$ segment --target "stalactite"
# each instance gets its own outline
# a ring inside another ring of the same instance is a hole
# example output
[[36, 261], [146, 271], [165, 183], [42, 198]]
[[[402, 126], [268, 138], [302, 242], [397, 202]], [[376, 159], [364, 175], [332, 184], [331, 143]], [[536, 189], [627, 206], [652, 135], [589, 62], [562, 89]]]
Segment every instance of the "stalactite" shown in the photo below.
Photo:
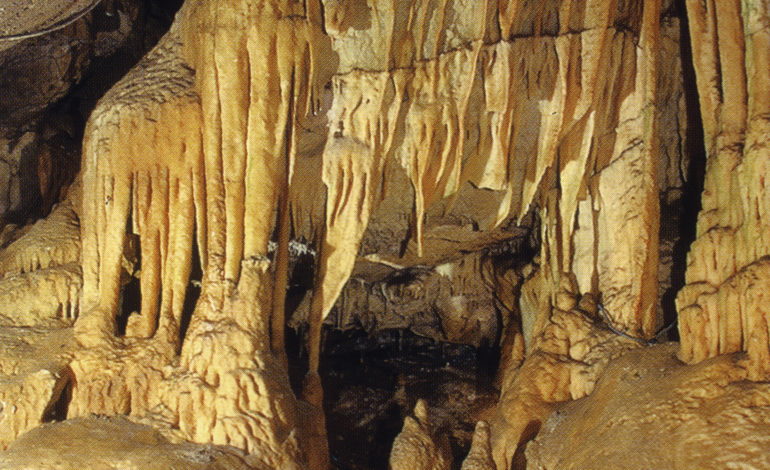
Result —
[[[404, 79], [397, 74], [393, 77], [386, 73], [361, 74], [353, 72], [348, 76], [334, 77], [333, 84], [335, 94], [346, 99], [336, 99], [330, 113], [329, 137], [323, 153], [322, 178], [327, 188], [325, 220], [309, 320], [310, 327], [309, 338], [310, 374], [318, 372], [321, 326], [353, 269], [360, 243], [372, 212], [380, 198], [379, 192], [385, 161], [389, 155], [394, 136], [394, 129], [404, 93]], [[390, 44], [393, 31], [391, 26], [385, 26], [386, 44]], [[355, 109], [348, 109], [347, 103], [353, 104]]]
[[[409, 21], [405, 31], [394, 30], [395, 12], [384, 7], [374, 11], [386, 13], [378, 32], [387, 46], [380, 49], [378, 63], [385, 67], [406, 57], [421, 58], [425, 44], [433, 45], [425, 60], [407, 64], [404, 70], [365, 72], [352, 71], [335, 77], [335, 102], [330, 113], [330, 135], [323, 156], [323, 173], [327, 191], [326, 220], [310, 316], [310, 371], [317, 371], [321, 323], [328, 314], [352, 271], [369, 218], [381, 198], [380, 190], [387, 159], [392, 158], [391, 149], [399, 120], [405, 118], [406, 138], [412, 145], [406, 149], [402, 161], [415, 191], [414, 224], [418, 257], [422, 250], [422, 228], [426, 206], [458, 190], [463, 141], [462, 128], [481, 47], [481, 39], [455, 53], [440, 54], [443, 22], [432, 32], [437, 36], [428, 42], [427, 2], [419, 2], [409, 7]], [[348, 49], [341, 54], [341, 70], [359, 58]], [[333, 23], [335, 15], [329, 15], [330, 23], [326, 28], [345, 37], [342, 25]], [[406, 118], [400, 117], [403, 99], [407, 95], [415, 103], [406, 110]], [[480, 18], [486, 11], [486, 2], [473, 7], [473, 18]], [[479, 21], [474, 32], [476, 38], [483, 37], [483, 22]], [[391, 54], [394, 47], [399, 54]]]
[[[272, 295], [273, 301], [273, 309], [271, 317], [271, 325], [272, 351], [277, 354], [285, 355], [285, 310], [286, 290], [288, 282], [289, 256], [289, 243], [291, 234], [290, 217], [290, 194], [293, 170], [297, 155], [297, 134], [292, 130], [297, 128], [296, 107], [296, 97], [292, 89], [293, 101], [289, 113], [287, 130], [285, 140], [286, 157], [284, 162], [285, 168], [285, 180], [279, 197], [276, 220], [278, 239], [275, 257], [275, 269], [274, 290]], [[292, 77], [292, 88], [294, 85], [294, 77]]]
[[[550, 411], [550, 404], [590, 392], [592, 385], [570, 361], [585, 361], [584, 351], [593, 349], [609, 351], [615, 348], [587, 343], [608, 341], [595, 331], [573, 337], [584, 313], [576, 314], [577, 294], [601, 294], [601, 300], [614, 315], [610, 320], [638, 336], [652, 334], [657, 325], [657, 242], [658, 232], [657, 135], [652, 112], [656, 96], [657, 66], [657, 42], [660, 12], [660, 2], [646, 2], [638, 35], [639, 49], [634, 51], [631, 33], [612, 32], [612, 12], [605, 5], [586, 14], [585, 23], [598, 29], [574, 35], [567, 28], [571, 5], [566, 1], [560, 9], [561, 29], [553, 44], [555, 63], [551, 76], [555, 79], [549, 101], [539, 103], [540, 121], [536, 160], [529, 165], [522, 189], [520, 211], [525, 211], [535, 199], [540, 201], [543, 224], [539, 277], [546, 290], [526, 308], [535, 309], [524, 336], [529, 338], [526, 358], [519, 371], [504, 377], [497, 420], [493, 425], [493, 451], [498, 468], [510, 468], [512, 458], [519, 459], [521, 446], [532, 437], [532, 427]], [[596, 285], [590, 276], [578, 285], [574, 271], [578, 253], [598, 277]], [[594, 250], [575, 252], [574, 236], [581, 231], [593, 241]], [[603, 59], [612, 73], [597, 76], [594, 64]], [[629, 231], [638, 234], [634, 242], [618, 238]], [[580, 348], [562, 343], [568, 337], [567, 343], [588, 341]], [[578, 78], [575, 74], [585, 60], [586, 68]], [[576, 232], [576, 220], [590, 222], [587, 228], [581, 224]], [[590, 361], [598, 368], [607, 359]], [[606, 93], [618, 99], [606, 100]]]

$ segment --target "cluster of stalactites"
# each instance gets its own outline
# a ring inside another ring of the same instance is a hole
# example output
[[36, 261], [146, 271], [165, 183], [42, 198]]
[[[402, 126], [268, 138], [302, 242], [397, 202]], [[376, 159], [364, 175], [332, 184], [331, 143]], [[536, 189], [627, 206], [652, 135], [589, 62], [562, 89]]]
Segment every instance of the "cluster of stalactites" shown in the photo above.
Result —
[[[637, 31], [615, 31], [616, 12], [604, 2], [557, 2], [531, 17], [519, 3], [423, 1], [414, 2], [382, 2], [367, 9], [369, 28], [364, 32], [351, 25], [348, 2], [327, 3], [326, 29], [333, 37], [340, 64], [334, 80], [334, 102], [329, 113], [329, 136], [323, 155], [324, 181], [328, 189], [325, 232], [311, 326], [329, 312], [352, 269], [370, 215], [382, 196], [379, 190], [385, 169], [394, 162], [407, 174], [413, 188], [412, 246], [418, 257], [423, 253], [424, 217], [433, 203], [456, 194], [465, 183], [505, 193], [490, 229], [512, 215], [522, 217], [536, 201], [545, 200], [544, 215], [554, 222], [546, 238], [553, 256], [548, 261], [556, 276], [578, 270], [582, 292], [603, 290], [615, 320], [632, 334], [650, 334], [655, 327], [657, 231], [656, 135], [649, 106], [655, 98], [656, 61], [655, 48], [660, 10], [658, 1], [646, 5]], [[578, 214], [591, 225], [579, 224], [586, 242], [597, 247], [574, 255], [573, 240]], [[543, 189], [556, 173], [557, 197], [545, 197]], [[639, 233], [642, 241], [631, 243], [623, 233]], [[637, 53], [638, 34], [648, 46]], [[623, 230], [612, 225], [625, 218]], [[487, 28], [487, 24], [499, 24], [501, 28]], [[606, 217], [595, 220], [602, 209]], [[617, 196], [618, 202], [602, 203]], [[597, 270], [600, 285], [593, 282]], [[638, 176], [627, 178], [630, 169]]]
[[90, 196], [83, 204], [83, 240], [93, 248], [84, 252], [84, 307], [95, 314], [81, 322], [83, 336], [114, 333], [121, 285], [121, 259], [128, 244], [127, 232], [135, 233], [141, 257], [141, 312], [129, 321], [128, 334], [156, 339], [179, 347], [181, 316], [196, 249], [204, 275], [204, 292], [220, 298], [230, 291], [215, 286], [237, 285], [244, 260], [265, 258], [275, 224], [275, 208], [287, 205], [298, 120], [315, 109], [314, 55], [320, 46], [319, 9], [310, 8], [314, 2], [256, 2], [242, 0], [225, 9], [220, 2], [188, 2], [179, 13], [172, 31], [151, 54], [104, 98], [90, 122], [84, 149], [84, 193]]
[[59, 204], [50, 215], [34, 224], [27, 233], [0, 252], [0, 319], [8, 325], [29, 326], [49, 323], [55, 318], [70, 323], [78, 316], [82, 281], [80, 268], [78, 264], [81, 246], [78, 218], [73, 205], [73, 200], [69, 199]]
[[[132, 334], [149, 337], [162, 328], [164, 341], [176, 341], [194, 248], [199, 252], [205, 286], [237, 284], [243, 260], [264, 258], [277, 223], [280, 242], [276, 262], [276, 293], [285, 284], [285, 248], [290, 232], [290, 205], [299, 120], [318, 109], [321, 63], [336, 63], [328, 135], [322, 156], [322, 179], [327, 188], [326, 209], [311, 316], [311, 337], [316, 335], [351, 272], [370, 217], [381, 198], [387, 165], [397, 164], [411, 181], [414, 196], [413, 231], [415, 252], [422, 254], [425, 212], [437, 201], [455, 195], [466, 182], [505, 194], [490, 229], [512, 215], [520, 217], [542, 198], [545, 214], [555, 222], [546, 234], [550, 257], [546, 260], [556, 276], [576, 270], [581, 291], [602, 290], [617, 323], [634, 333], [649, 333], [654, 326], [654, 266], [657, 213], [650, 206], [657, 198], [654, 131], [647, 108], [654, 97], [655, 58], [648, 47], [636, 53], [637, 34], [652, 45], [659, 7], [645, 6], [647, 30], [615, 31], [616, 12], [601, 2], [558, 2], [531, 17], [517, 3], [430, 1], [376, 3], [365, 9], [366, 29], [356, 23], [351, 2], [325, 2], [324, 27], [333, 40], [334, 51], [322, 49], [331, 41], [321, 28], [321, 5], [317, 2], [231, 0], [228, 9], [215, 2], [188, 2], [180, 12], [171, 35], [178, 43], [170, 55], [179, 58], [175, 73], [153, 73], [153, 67], [164, 69], [160, 60], [132, 76], [133, 87], [153, 79], [166, 83], [183, 69], [191, 76], [138, 101], [154, 103], [143, 108], [119, 101], [111, 110], [109, 96], [102, 105], [103, 114], [92, 119], [84, 164], [87, 193], [94, 196], [84, 204], [84, 238], [98, 249], [84, 256], [85, 306], [98, 307], [106, 319], [98, 330], [112, 330], [119, 294], [126, 221], [130, 219], [140, 245], [142, 306], [138, 320], [130, 324]], [[578, 261], [572, 243], [576, 225], [593, 249]], [[634, 244], [614, 238], [631, 231], [643, 234], [643, 242]], [[555, 176], [558, 195], [549, 198], [543, 190]], [[622, 231], [611, 226], [629, 212], [640, 216], [627, 218]], [[641, 178], [622, 178], [628, 168]], [[574, 223], [587, 217], [590, 227]], [[619, 191], [627, 197], [611, 203]], [[616, 242], [630, 248], [618, 252]]]

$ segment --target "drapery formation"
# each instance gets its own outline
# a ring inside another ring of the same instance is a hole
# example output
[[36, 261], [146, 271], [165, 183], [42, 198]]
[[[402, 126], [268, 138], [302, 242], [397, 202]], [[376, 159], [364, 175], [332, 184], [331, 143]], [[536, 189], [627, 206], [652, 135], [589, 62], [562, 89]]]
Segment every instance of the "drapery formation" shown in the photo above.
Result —
[[[319, 6], [288, 1], [190, 2], [181, 9], [173, 29], [154, 50], [101, 101], [88, 125], [83, 161], [84, 198], [82, 212], [84, 287], [81, 316], [76, 325], [78, 340], [92, 348], [75, 359], [72, 370], [81, 375], [73, 393], [72, 415], [96, 411], [142, 415], [168, 408], [172, 414], [164, 417], [188, 439], [234, 445], [263, 456], [264, 465], [279, 467], [304, 460], [296, 447], [296, 411], [285, 368], [281, 368], [283, 322], [271, 324], [283, 304], [273, 305], [273, 277], [284, 280], [274, 288], [282, 297], [285, 290], [288, 222], [286, 218], [298, 129], [302, 120], [316, 110], [318, 93], [314, 54], [325, 44], [319, 24]], [[116, 337], [124, 270], [122, 261], [129, 246], [139, 246], [141, 310], [129, 314], [125, 340]], [[108, 365], [92, 371], [91, 366], [119, 343], [126, 351], [124, 361], [136, 364], [120, 374]], [[195, 256], [200, 260], [201, 291], [191, 319], [182, 316], [191, 288], [191, 273]], [[275, 264], [268, 259], [269, 243], [275, 229], [283, 235]], [[180, 355], [175, 373], [160, 371]], [[106, 383], [114, 390], [110, 397], [97, 397]]]
[[193, 248], [197, 250], [206, 285], [239, 282], [242, 261], [266, 257], [279, 201], [287, 200], [297, 123], [312, 110], [317, 93], [313, 70], [313, 49], [319, 45], [320, 25], [293, 2], [236, 2], [232, 5], [192, 2], [181, 11], [177, 25], [158, 47], [104, 99], [90, 123], [84, 154], [84, 189], [99, 196], [83, 200], [83, 239], [96, 249], [83, 251], [86, 286], [84, 301], [87, 311], [97, 309], [113, 312], [99, 320], [111, 332], [120, 294], [120, 258], [125, 250], [127, 230], [138, 235], [141, 257], [142, 308], [132, 333], [145, 338], [162, 332], [164, 342], [178, 343], [181, 312], [189, 279]]
[[[369, 28], [363, 31], [346, 24], [346, 2], [326, 2], [326, 30], [333, 38], [340, 63], [334, 79], [334, 101], [329, 116], [329, 135], [323, 155], [324, 177], [328, 192], [325, 236], [322, 243], [311, 328], [327, 314], [352, 270], [369, 217], [382, 197], [383, 176], [398, 171], [412, 184], [411, 251], [418, 260], [423, 253], [426, 215], [438, 200], [456, 196], [466, 184], [499, 192], [498, 207], [483, 229], [491, 229], [510, 217], [521, 218], [536, 204], [540, 206], [549, 227], [544, 233], [548, 265], [556, 285], [561, 274], [577, 276], [580, 292], [601, 292], [615, 323], [633, 335], [651, 335], [658, 325], [656, 308], [658, 212], [657, 140], [653, 104], [657, 77], [655, 50], [660, 8], [651, 4], [643, 40], [653, 44], [639, 52], [641, 9], [633, 5], [616, 10], [598, 2], [551, 2], [534, 14], [518, 2], [497, 5], [489, 2], [440, 2], [427, 0], [407, 5], [390, 1], [368, 6]], [[500, 27], [487, 27], [491, 18], [499, 19]], [[628, 22], [629, 30], [615, 29], [615, 24]], [[633, 240], [622, 233], [638, 234]]]
[[770, 281], [767, 258], [770, 253], [770, 221], [768, 209], [768, 190], [765, 185], [770, 157], [767, 140], [770, 129], [770, 31], [767, 25], [770, 18], [770, 7], [765, 1], [687, 1], [687, 7], [707, 154], [707, 165], [701, 211], [698, 218], [697, 237], [688, 255], [687, 284], [678, 295], [681, 341], [680, 357], [687, 362], [695, 362], [724, 353], [748, 351], [750, 376], [759, 381], [770, 372], [770, 312], [767, 307], [767, 294]]

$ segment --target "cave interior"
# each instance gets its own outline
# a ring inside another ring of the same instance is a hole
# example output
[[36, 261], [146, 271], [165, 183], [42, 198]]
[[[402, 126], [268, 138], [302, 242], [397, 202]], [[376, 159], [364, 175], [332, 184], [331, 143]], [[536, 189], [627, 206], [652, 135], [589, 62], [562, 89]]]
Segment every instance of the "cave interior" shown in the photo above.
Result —
[[136, 0], [6, 0], [0, 11], [0, 469], [508, 470], [770, 468], [770, 192], [764, 180], [770, 173], [770, 2], [763, 0]]

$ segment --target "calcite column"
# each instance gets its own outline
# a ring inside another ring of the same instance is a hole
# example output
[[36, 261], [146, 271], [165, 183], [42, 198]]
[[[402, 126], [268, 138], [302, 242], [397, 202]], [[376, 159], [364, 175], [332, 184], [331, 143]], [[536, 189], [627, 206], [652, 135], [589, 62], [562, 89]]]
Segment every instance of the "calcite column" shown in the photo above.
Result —
[[[523, 468], [522, 446], [535, 435], [556, 402], [582, 397], [593, 389], [596, 374], [611, 356], [635, 343], [612, 333], [602, 323], [611, 322], [613, 328], [636, 337], [651, 337], [659, 324], [657, 305], [658, 235], [659, 226], [658, 137], [655, 109], [657, 95], [661, 1], [646, 2], [619, 9], [604, 2], [563, 2], [554, 2], [533, 17], [519, 1], [500, 13], [502, 27], [512, 35], [510, 46], [515, 50], [530, 41], [547, 49], [536, 55], [514, 54], [510, 60], [526, 64], [525, 71], [541, 68], [539, 75], [530, 74], [522, 84], [531, 90], [551, 82], [549, 93], [528, 104], [532, 92], [509, 90], [515, 128], [539, 127], [538, 139], [529, 144], [536, 154], [520, 171], [525, 170], [521, 192], [514, 191], [511, 206], [523, 215], [531, 203], [538, 202], [542, 224], [539, 270], [522, 285], [521, 312], [530, 318], [524, 332], [527, 342], [527, 356], [520, 369], [503, 374], [502, 394], [492, 429], [493, 454], [498, 469]], [[551, 36], [530, 38], [522, 32], [551, 26]], [[541, 110], [537, 120], [522, 121], [529, 106]], [[608, 319], [597, 314], [596, 301], [605, 305]], [[513, 133], [522, 144], [530, 129]], [[522, 158], [516, 146], [512, 147], [515, 158]]]
[[[289, 230], [287, 210], [299, 122], [317, 109], [319, 80], [318, 53], [327, 42], [320, 23], [320, 3], [285, 0], [189, 0], [179, 12], [170, 32], [148, 56], [103, 98], [89, 122], [84, 143], [82, 231], [84, 284], [81, 316], [76, 325], [77, 338], [86, 348], [78, 353], [72, 365], [76, 378], [70, 414], [119, 413], [159, 418], [186, 439], [237, 446], [260, 458], [268, 468], [289, 468], [309, 460], [312, 468], [326, 468], [325, 444], [300, 425], [296, 400], [289, 385], [281, 335], [272, 330], [283, 329], [283, 303], [274, 301], [274, 294], [284, 296], [288, 254], [279, 252], [275, 263], [269, 259], [269, 243], [275, 230], [281, 233], [279, 249], [286, 250]], [[121, 307], [122, 267], [131, 235], [139, 243], [141, 311], [130, 312], [125, 337], [118, 336], [116, 317]], [[195, 251], [202, 270], [201, 294], [193, 312], [185, 311]], [[276, 221], [275, 208], [282, 208]]]
[[685, 286], [677, 296], [681, 342], [680, 358], [691, 363], [725, 353], [747, 350], [749, 375], [756, 380], [765, 380], [770, 372], [770, 312], [767, 295], [770, 290], [770, 193], [765, 182], [770, 170], [770, 149], [768, 142], [770, 126], [770, 5], [765, 1], [718, 0], [686, 1], [704, 132], [707, 164], [701, 210], [697, 224], [697, 237], [689, 252]]

